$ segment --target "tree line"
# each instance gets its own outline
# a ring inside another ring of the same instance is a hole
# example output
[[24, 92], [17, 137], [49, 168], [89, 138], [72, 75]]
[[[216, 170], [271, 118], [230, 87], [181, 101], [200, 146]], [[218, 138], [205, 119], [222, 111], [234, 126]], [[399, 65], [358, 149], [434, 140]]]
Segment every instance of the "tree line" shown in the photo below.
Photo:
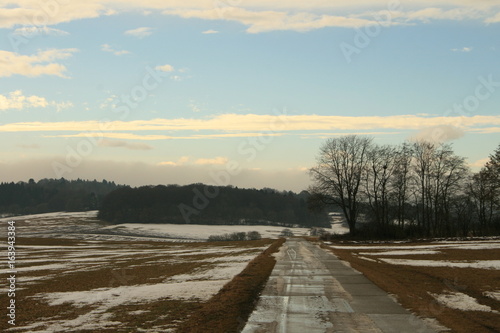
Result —
[[[203, 200], [207, 200], [202, 207], [196, 205], [197, 195], [204, 191], [200, 190], [207, 187], [202, 184], [193, 184], [185, 186], [171, 185], [145, 186], [136, 188], [126, 187], [120, 188], [108, 194], [104, 199], [98, 215], [99, 218], [113, 223], [152, 223], [234, 225], [263, 225], [321, 227], [330, 227], [328, 215], [324, 210], [313, 212], [309, 211], [307, 203], [308, 192], [297, 194], [290, 192], [281, 192], [271, 189], [242, 189], [231, 186], [212, 187], [212, 192], [217, 194]], [[199, 209], [191, 208], [188, 219], [185, 214], [186, 208], [193, 204]]]
[[63, 211], [80, 211], [97, 210], [101, 203], [105, 195], [119, 187], [115, 183], [104, 180], [100, 182], [95, 180], [91, 181], [79, 179], [75, 180], [62, 179], [42, 179], [37, 182], [32, 178], [27, 182], [4, 182], [0, 184], [0, 214], [7, 215], [17, 215], [32, 214]]
[[[456, 155], [450, 145], [433, 143], [424, 141], [406, 142], [399, 145], [376, 145], [371, 138], [352, 135], [327, 140], [320, 149], [316, 166], [310, 170], [314, 183], [311, 188], [310, 207], [315, 208], [333, 205], [341, 208], [349, 226], [351, 236], [359, 232], [358, 228], [370, 235], [381, 237], [431, 237], [497, 235], [500, 233], [500, 146], [495, 150], [484, 167], [477, 173], [471, 172], [464, 158]], [[358, 225], [360, 220], [369, 222]]]

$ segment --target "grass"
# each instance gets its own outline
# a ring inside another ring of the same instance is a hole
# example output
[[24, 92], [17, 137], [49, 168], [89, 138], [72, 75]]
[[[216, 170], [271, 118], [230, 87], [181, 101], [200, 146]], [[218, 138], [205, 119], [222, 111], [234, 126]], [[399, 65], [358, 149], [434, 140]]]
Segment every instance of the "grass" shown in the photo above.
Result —
[[274, 242], [268, 249], [251, 261], [245, 269], [228, 283], [213, 297], [207, 302], [197, 311], [191, 315], [187, 321], [183, 322], [177, 330], [177, 332], [188, 333], [216, 333], [239, 332], [243, 327], [254, 308], [259, 296], [273, 269], [276, 261], [272, 254], [278, 251], [280, 246], [284, 243], [285, 239], [281, 239]]
[[[423, 317], [435, 318], [443, 325], [451, 329], [451, 332], [474, 332], [478, 333], [495, 332], [500, 332], [500, 315], [496, 313], [479, 311], [463, 311], [450, 308], [442, 305], [435, 300], [430, 293], [441, 294], [448, 292], [460, 292], [475, 298], [481, 304], [489, 306], [493, 309], [500, 312], [500, 306], [499, 302], [482, 294], [487, 291], [500, 290], [500, 274], [497, 270], [462, 268], [392, 265], [376, 259], [387, 257], [382, 254], [376, 254], [377, 245], [372, 245], [374, 250], [358, 249], [331, 249], [336, 256], [350, 263], [352, 267], [361, 272], [378, 286], [390, 293], [396, 295], [399, 302], [406, 308]], [[500, 249], [474, 250], [453, 248], [455, 249], [439, 249], [440, 254], [424, 255], [410, 255], [396, 258], [412, 259], [455, 261], [498, 260], [500, 256]], [[359, 257], [359, 252], [374, 252], [369, 256], [377, 262], [365, 260]], [[405, 243], [404, 246], [421, 245], [426, 245], [423, 243]], [[390, 244], [381, 244], [385, 247]], [[364, 244], [355, 243], [356, 246]], [[345, 243], [341, 245], [350, 245]]]

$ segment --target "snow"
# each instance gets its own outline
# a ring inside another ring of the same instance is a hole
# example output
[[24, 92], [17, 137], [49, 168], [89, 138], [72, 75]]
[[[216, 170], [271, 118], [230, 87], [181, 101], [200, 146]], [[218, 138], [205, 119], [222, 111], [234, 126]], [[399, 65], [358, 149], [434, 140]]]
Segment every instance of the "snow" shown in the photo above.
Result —
[[456, 309], [464, 311], [481, 311], [498, 313], [498, 311], [492, 310], [489, 306], [483, 305], [478, 303], [476, 299], [468, 295], [458, 292], [453, 292], [445, 294], [431, 294], [439, 303], [450, 308]]
[[432, 250], [395, 250], [391, 251], [370, 252], [360, 252], [359, 255], [377, 255], [392, 256], [411, 255], [420, 255], [437, 254], [441, 253], [440, 251]]
[[500, 301], [500, 290], [496, 290], [498, 291], [484, 292], [483, 294], [488, 297], [489, 297], [498, 301]]
[[379, 258], [379, 260], [390, 264], [399, 265], [419, 266], [436, 267], [442, 267], [465, 268], [485, 269], [500, 270], [500, 260], [481, 260], [468, 262], [464, 261], [448, 261], [426, 260], [399, 259]]
[[500, 249], [500, 241], [497, 240], [493, 241], [466, 241], [450, 243], [437, 244], [415, 245], [395, 245], [391, 246], [371, 245], [370, 246], [364, 245], [331, 245], [331, 247], [336, 249], [359, 250], [403, 250], [432, 249], [451, 249], [455, 248], [458, 249], [473, 250], [496, 249]]

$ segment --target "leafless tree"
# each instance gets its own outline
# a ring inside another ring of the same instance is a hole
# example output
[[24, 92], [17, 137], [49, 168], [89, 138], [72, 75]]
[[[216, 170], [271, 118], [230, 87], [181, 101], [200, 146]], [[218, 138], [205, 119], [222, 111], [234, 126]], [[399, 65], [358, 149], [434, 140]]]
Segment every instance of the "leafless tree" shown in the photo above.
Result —
[[314, 196], [324, 205], [332, 204], [337, 205], [342, 209], [348, 223], [351, 235], [355, 234], [357, 221], [359, 213], [359, 195], [361, 182], [366, 171], [368, 159], [368, 152], [372, 146], [372, 142], [371, 138], [361, 137], [354, 135], [350, 135], [337, 138], [328, 139], [321, 148], [317, 160], [317, 165], [310, 170], [314, 183], [311, 190]]
[[397, 166], [397, 149], [391, 146], [378, 146], [376, 145], [370, 148], [367, 155], [367, 169], [364, 175], [363, 191], [373, 214], [373, 218], [380, 229], [385, 229], [390, 223], [390, 212], [389, 207], [391, 192], [391, 182]]
[[433, 235], [448, 234], [452, 233], [452, 224], [450, 220], [451, 200], [456, 195], [463, 194], [463, 190], [469, 175], [469, 171], [466, 165], [464, 158], [455, 155], [453, 151], [449, 145], [439, 145], [432, 143], [421, 141], [414, 143], [415, 159], [415, 172], [420, 199], [418, 205], [420, 209], [419, 221], [426, 231], [428, 235]]

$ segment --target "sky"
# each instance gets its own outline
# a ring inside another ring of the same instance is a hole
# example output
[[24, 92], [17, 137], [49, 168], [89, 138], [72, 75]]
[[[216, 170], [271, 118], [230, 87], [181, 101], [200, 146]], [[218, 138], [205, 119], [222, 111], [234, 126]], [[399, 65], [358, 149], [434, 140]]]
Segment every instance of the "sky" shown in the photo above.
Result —
[[376, 144], [398, 144], [408, 140], [420, 139], [451, 144], [456, 154], [465, 157], [473, 171], [479, 171], [500, 142], [500, 0], [427, 0], [397, 1], [365, 0], [353, 2], [330, 0], [294, 1], [276, 0], [93, 0], [82, 2], [63, 0], [0, 0], [0, 181], [26, 181], [30, 178], [104, 179], [134, 186], [146, 185], [203, 183], [300, 191], [312, 184], [307, 170], [315, 165], [320, 146], [329, 138], [349, 134], [371, 136]]

